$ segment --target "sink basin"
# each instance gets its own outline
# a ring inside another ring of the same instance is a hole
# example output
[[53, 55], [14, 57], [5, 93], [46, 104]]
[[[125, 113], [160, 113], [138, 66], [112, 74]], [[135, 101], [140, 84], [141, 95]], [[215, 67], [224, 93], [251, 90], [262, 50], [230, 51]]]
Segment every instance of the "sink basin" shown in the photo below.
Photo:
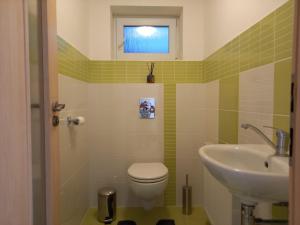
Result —
[[210, 173], [220, 182], [228, 188], [230, 192], [240, 198], [243, 203], [254, 203], [262, 201], [273, 202], [284, 202], [288, 201], [288, 180], [289, 174], [288, 157], [268, 157], [275, 152], [273, 149], [266, 145], [235, 145], [220, 144], [216, 145], [207, 145], [199, 149], [199, 154], [204, 164]]

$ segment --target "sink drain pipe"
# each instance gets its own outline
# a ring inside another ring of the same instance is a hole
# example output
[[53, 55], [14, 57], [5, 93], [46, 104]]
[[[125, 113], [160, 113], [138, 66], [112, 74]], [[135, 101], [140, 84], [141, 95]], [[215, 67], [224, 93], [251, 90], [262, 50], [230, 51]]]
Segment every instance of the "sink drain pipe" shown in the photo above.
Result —
[[255, 205], [250, 205], [241, 203], [241, 225], [265, 225], [263, 224], [269, 225], [273, 225], [277, 224], [284, 225], [288, 225], [288, 221], [286, 220], [277, 220], [267, 219], [267, 220], [256, 218], [254, 217], [254, 213]]
[[255, 220], [254, 213], [255, 205], [249, 205], [242, 203], [241, 206], [241, 225], [255, 225]]

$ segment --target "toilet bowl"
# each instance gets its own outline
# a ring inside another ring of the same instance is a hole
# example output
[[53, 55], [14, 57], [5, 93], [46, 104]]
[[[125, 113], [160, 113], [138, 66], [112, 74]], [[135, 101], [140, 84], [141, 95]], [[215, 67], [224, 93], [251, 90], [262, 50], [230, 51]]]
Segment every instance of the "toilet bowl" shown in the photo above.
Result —
[[159, 162], [153, 163], [135, 163], [130, 166], [128, 170], [128, 174], [129, 182], [130, 187], [133, 192], [140, 200], [144, 209], [148, 210], [152, 208], [155, 204], [159, 197], [163, 195], [165, 189], [168, 181], [168, 169], [164, 164]]

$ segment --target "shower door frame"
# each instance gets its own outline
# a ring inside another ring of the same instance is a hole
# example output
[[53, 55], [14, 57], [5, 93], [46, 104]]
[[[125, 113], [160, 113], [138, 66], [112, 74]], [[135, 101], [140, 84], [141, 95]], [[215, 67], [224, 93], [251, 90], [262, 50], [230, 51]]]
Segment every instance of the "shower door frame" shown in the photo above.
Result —
[[292, 102], [294, 110], [291, 114], [291, 128], [293, 129], [293, 133], [292, 154], [290, 166], [290, 191], [289, 206], [290, 210], [289, 217], [289, 221], [291, 225], [296, 225], [300, 224], [300, 8], [299, 10], [300, 4], [299, 0], [295, 0], [295, 5], [294, 28], [294, 39], [293, 56], [293, 60], [292, 81], [294, 86], [292, 96], [293, 101]]
[[32, 225], [32, 184], [31, 143], [30, 120], [30, 95], [28, 86], [30, 82], [28, 50], [28, 43], [26, 38], [26, 18], [27, 14], [26, 5], [26, 1], [20, 0], [10, 0], [8, 1], [0, 1], [0, 20], [5, 22], [0, 22], [0, 33], [1, 37], [0, 46], [0, 122], [1, 126], [0, 135], [0, 200], [0, 224], [23, 225]]
[[42, 0], [42, 4], [43, 46], [43, 59], [44, 81], [44, 110], [45, 114], [44, 116], [45, 120], [44, 124], [45, 130], [45, 164], [46, 174], [46, 217], [47, 225], [60, 225], [60, 216], [59, 189], [60, 185], [59, 182], [60, 174], [59, 165], [60, 161], [59, 156], [59, 152], [58, 127], [54, 127], [52, 124], [52, 119], [53, 115], [52, 108], [53, 104], [58, 101], [58, 74], [57, 51], [57, 34], [56, 11], [56, 0]]
[[[0, 224], [20, 225], [32, 225], [33, 221], [32, 178], [32, 159], [31, 130], [30, 83], [28, 12], [28, 0], [8, 0], [0, 2], [0, 17], [1, 21], [6, 21], [0, 23], [0, 32], [1, 36], [0, 49], [0, 122], [1, 126], [0, 135], [0, 196], [1, 200], [0, 205]], [[43, 56], [43, 89], [44, 101], [42, 106], [44, 109], [44, 121], [42, 121], [45, 129], [45, 135], [44, 139], [45, 147], [46, 210], [46, 225], [59, 225], [59, 161], [58, 128], [52, 126], [52, 104], [58, 100], [57, 40], [56, 23], [56, 0], [41, 0], [41, 4], [42, 22], [43, 26], [42, 33], [43, 44], [42, 48]]]

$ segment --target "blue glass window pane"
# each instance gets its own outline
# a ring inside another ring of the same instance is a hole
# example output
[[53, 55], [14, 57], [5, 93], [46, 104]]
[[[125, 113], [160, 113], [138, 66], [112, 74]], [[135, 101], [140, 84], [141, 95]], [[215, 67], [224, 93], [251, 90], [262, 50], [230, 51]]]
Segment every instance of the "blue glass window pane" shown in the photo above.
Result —
[[169, 26], [124, 26], [123, 35], [124, 33], [124, 53], [148, 53], [169, 54]]

